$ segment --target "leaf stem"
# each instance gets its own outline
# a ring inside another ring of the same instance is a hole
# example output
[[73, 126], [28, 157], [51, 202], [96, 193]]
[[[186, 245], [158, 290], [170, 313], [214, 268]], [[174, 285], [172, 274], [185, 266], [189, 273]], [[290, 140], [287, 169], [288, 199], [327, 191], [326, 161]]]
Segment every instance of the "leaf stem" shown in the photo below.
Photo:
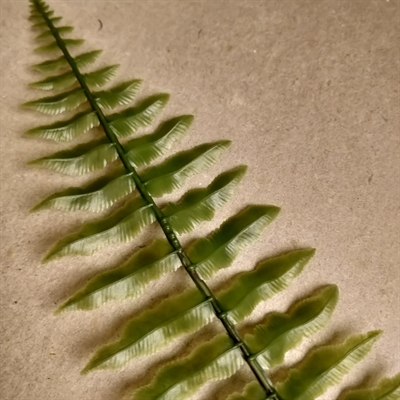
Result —
[[42, 16], [55, 39], [59, 47], [70, 66], [76, 78], [84, 92], [92, 109], [96, 114], [105, 133], [110, 142], [114, 145], [120, 159], [126, 170], [130, 173], [133, 180], [139, 193], [146, 202], [151, 205], [155, 214], [157, 220], [167, 239], [178, 255], [185, 269], [198, 289], [212, 305], [216, 315], [221, 322], [236, 347], [240, 348], [242, 353], [243, 357], [256, 377], [259, 383], [266, 392], [266, 400], [281, 400], [273, 387], [269, 379], [262, 368], [258, 363], [256, 359], [251, 358], [251, 354], [245, 343], [242, 340], [235, 326], [229, 319], [227, 314], [222, 311], [218, 301], [206, 283], [200, 276], [196, 270], [196, 266], [191, 261], [185, 252], [175, 233], [162, 212], [159, 208], [141, 180], [136, 170], [130, 163], [125, 150], [112, 130], [106, 117], [97, 103], [77, 65], [74, 59], [70, 54], [66, 46], [64, 41], [59, 34], [57, 29], [48, 16], [40, 1], [34, 0], [34, 4]]

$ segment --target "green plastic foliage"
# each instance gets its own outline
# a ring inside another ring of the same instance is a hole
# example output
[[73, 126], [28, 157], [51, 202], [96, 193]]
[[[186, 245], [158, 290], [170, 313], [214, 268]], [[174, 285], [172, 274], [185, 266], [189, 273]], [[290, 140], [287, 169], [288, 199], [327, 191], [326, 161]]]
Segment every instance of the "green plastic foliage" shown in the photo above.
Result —
[[[40, 52], [44, 53], [48, 52], [59, 51], [58, 42], [54, 41], [50, 43], [45, 45], [40, 46], [34, 49], [36, 52]], [[64, 42], [66, 46], [71, 47], [79, 46], [83, 44], [85, 40], [79, 39], [64, 39]]]
[[120, 170], [107, 177], [104, 177], [99, 179], [85, 188], [78, 188], [72, 187], [51, 196], [43, 201], [31, 210], [36, 211], [46, 209], [56, 209], [64, 211], [70, 211], [85, 210], [93, 212], [100, 212], [109, 208], [117, 202], [135, 191], [135, 184], [130, 174], [123, 174], [124, 170]]
[[400, 374], [396, 374], [398, 375], [388, 379], [383, 379], [375, 386], [370, 388], [364, 389], [351, 390], [342, 397], [340, 397], [340, 400], [400, 400]]
[[141, 232], [144, 227], [155, 221], [155, 215], [150, 205], [145, 202], [142, 198], [135, 198], [128, 202], [125, 206], [108, 217], [93, 223], [84, 224], [80, 230], [76, 233], [68, 236], [57, 243], [49, 252], [42, 261], [46, 262], [52, 259], [67, 255], [91, 255], [99, 249], [112, 244], [131, 241], [137, 235]]
[[178, 256], [173, 250], [166, 240], [156, 240], [154, 243], [136, 253], [121, 266], [101, 274], [92, 279], [83, 289], [78, 292], [60, 307], [59, 311], [80, 310], [90, 310], [101, 306], [110, 301], [123, 300], [127, 298], [136, 298], [141, 295], [149, 283], [168, 273], [172, 273], [181, 266], [181, 262]]
[[315, 249], [304, 249], [290, 252], [284, 255], [268, 259], [260, 263], [255, 270], [238, 274], [233, 281], [229, 288], [217, 295], [218, 299], [223, 310], [228, 312], [228, 318], [236, 323], [241, 321], [250, 314], [261, 301], [268, 299], [287, 288], [294, 278], [299, 275], [307, 263], [315, 253]]
[[246, 385], [244, 389], [241, 393], [234, 393], [229, 396], [226, 400], [266, 400], [266, 394], [264, 390], [257, 381], [253, 381]]
[[127, 157], [132, 165], [136, 168], [147, 166], [153, 161], [165, 154], [172, 146], [174, 144], [181, 140], [188, 130], [193, 120], [193, 116], [189, 115], [185, 115], [180, 117], [172, 119], [162, 124], [162, 125], [155, 133], [136, 138], [131, 140], [125, 144], [125, 148], [127, 151]]
[[113, 114], [107, 117], [110, 122], [109, 126], [118, 138], [123, 138], [136, 133], [139, 129], [150, 125], [154, 120], [156, 116], [160, 113], [167, 103], [169, 99], [169, 94], [162, 94], [150, 97], [144, 101], [137, 107], [129, 108], [119, 113]]
[[183, 359], [164, 366], [149, 385], [136, 392], [133, 398], [135, 400], [180, 400], [187, 399], [202, 386], [209, 381], [214, 380], [221, 380], [230, 377], [240, 368], [243, 363], [243, 359], [240, 350], [233, 347], [232, 341], [225, 335], [219, 335], [211, 341], [198, 347], [191, 355]]
[[[49, 73], [55, 72], [62, 68], [69, 67], [68, 61], [62, 56], [55, 59], [45, 61], [41, 63], [33, 65], [32, 68], [40, 72], [44, 73], [51, 72]], [[85, 67], [90, 65], [97, 61], [98, 58], [102, 52], [102, 50], [93, 50], [95, 51], [86, 52], [79, 55], [74, 58], [76, 63], [78, 67]]]
[[196, 289], [191, 289], [181, 294], [163, 301], [156, 307], [143, 313], [143, 314], [129, 322], [120, 340], [110, 345], [105, 346], [98, 351], [82, 372], [87, 372], [92, 369], [117, 368], [122, 366], [135, 357], [152, 354], [165, 346], [171, 342], [176, 338], [185, 334], [193, 333], [212, 321], [215, 316], [212, 306]]
[[163, 210], [165, 216], [176, 233], [181, 234], [190, 232], [204, 220], [210, 221], [214, 216], [216, 209], [221, 207], [228, 202], [233, 195], [234, 190], [245, 174], [247, 167], [241, 166], [220, 175], [206, 188], [202, 189], [195, 189], [189, 192], [177, 203], [168, 203]]
[[70, 141], [86, 133], [94, 127], [101, 125], [94, 111], [87, 111], [78, 114], [68, 120], [59, 122], [49, 125], [38, 127], [30, 130], [25, 133], [29, 136], [33, 136], [55, 141], [58, 142], [63, 142]]
[[232, 218], [228, 220], [217, 230], [212, 233], [208, 238], [200, 239], [195, 242], [188, 248], [187, 253], [189, 257], [196, 266], [196, 270], [204, 279], [208, 279], [221, 269], [230, 266], [233, 261], [241, 251], [256, 239], [257, 239], [263, 230], [279, 213], [279, 208], [272, 206], [260, 206], [254, 205], [248, 207], [244, 210]]
[[343, 343], [336, 345], [331, 345], [318, 348], [308, 353], [302, 362], [298, 367], [291, 369], [285, 381], [277, 383], [275, 387], [277, 391], [283, 400], [310, 400], [322, 395], [330, 386], [338, 384], [349, 371], [368, 354], [379, 335], [381, 331], [373, 331], [362, 335], [354, 335], [349, 338]]
[[301, 343], [303, 339], [313, 336], [327, 324], [335, 308], [338, 298], [338, 290], [336, 286], [331, 285], [322, 289], [316, 294], [297, 303], [286, 313], [279, 313], [275, 312], [268, 315], [265, 322], [257, 326], [254, 331], [254, 335], [246, 335], [244, 339], [251, 353], [257, 355], [257, 362], [265, 369], [273, 367], [283, 362], [286, 352], [296, 347]]
[[161, 164], [150, 168], [144, 171], [141, 175], [143, 181], [148, 191], [152, 196], [157, 198], [169, 193], [183, 186], [189, 178], [196, 174], [204, 171], [216, 162], [220, 156], [226, 149], [230, 145], [230, 141], [218, 141], [220, 142], [210, 143], [198, 146], [192, 149], [176, 154]]
[[[74, 28], [71, 26], [60, 26], [56, 28], [61, 37], [65, 36], [64, 35], [69, 33], [73, 31]], [[53, 35], [51, 31], [47, 30], [39, 35], [34, 39], [39, 40], [49, 39], [53, 38]]]
[[110, 163], [118, 159], [118, 154], [114, 145], [104, 138], [100, 140], [92, 141], [76, 146], [70, 150], [65, 150], [46, 157], [32, 161], [28, 164], [37, 165], [61, 173], [72, 176], [77, 176], [86, 174], [94, 171], [103, 169]]

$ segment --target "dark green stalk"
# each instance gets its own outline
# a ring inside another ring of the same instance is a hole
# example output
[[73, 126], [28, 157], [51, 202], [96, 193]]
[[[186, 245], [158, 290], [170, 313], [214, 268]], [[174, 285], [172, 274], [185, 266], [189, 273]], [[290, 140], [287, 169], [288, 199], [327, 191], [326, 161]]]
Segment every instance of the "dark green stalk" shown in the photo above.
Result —
[[241, 349], [244, 358], [259, 382], [266, 392], [266, 399], [275, 400], [280, 400], [267, 376], [256, 360], [252, 358], [250, 353], [247, 347], [240, 337], [235, 326], [229, 320], [221, 308], [218, 301], [211, 291], [204, 280], [198, 274], [195, 267], [183, 249], [176, 235], [161, 210], [157, 205], [141, 180], [136, 170], [130, 163], [123, 147], [110, 127], [107, 119], [95, 99], [76, 64], [74, 59], [70, 54], [56, 27], [55, 27], [38, 0], [34, 0], [37, 9], [41, 14], [57, 43], [64, 56], [68, 62], [86, 96], [89, 103], [92, 109], [96, 114], [103, 129], [108, 139], [115, 147], [119, 157], [126, 170], [130, 173], [133, 180], [139, 193], [146, 202], [152, 206], [157, 220], [167, 239], [178, 255], [185, 269], [198, 289], [211, 303], [217, 316], [236, 346]]

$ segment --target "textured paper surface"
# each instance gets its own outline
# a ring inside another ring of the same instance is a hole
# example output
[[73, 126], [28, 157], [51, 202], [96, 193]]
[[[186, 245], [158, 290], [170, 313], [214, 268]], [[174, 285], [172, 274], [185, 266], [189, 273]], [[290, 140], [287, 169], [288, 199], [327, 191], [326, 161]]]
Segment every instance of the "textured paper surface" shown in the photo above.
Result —
[[[285, 250], [309, 246], [318, 248], [315, 258], [288, 291], [257, 308], [249, 321], [258, 321], [268, 310], [285, 310], [290, 303], [326, 283], [339, 284], [340, 300], [329, 328], [291, 353], [286, 363], [296, 362], [308, 348], [351, 332], [384, 329], [384, 334], [369, 357], [345, 379], [341, 388], [356, 385], [368, 377], [373, 382], [382, 375], [390, 376], [400, 370], [399, 277], [399, 5], [399, 1], [56, 1], [49, 3], [67, 24], [75, 26], [75, 36], [86, 39], [85, 49], [105, 49], [99, 65], [121, 63], [118, 79], [142, 78], [145, 82], [141, 96], [159, 92], [171, 93], [171, 100], [162, 118], [193, 112], [196, 119], [190, 133], [175, 149], [184, 149], [206, 141], [228, 138], [234, 142], [219, 164], [190, 182], [190, 187], [206, 186], [218, 173], [242, 163], [250, 168], [233, 201], [209, 223], [205, 223], [183, 242], [206, 234], [249, 202], [281, 205], [282, 213], [254, 246], [211, 282], [214, 288], [238, 271], [252, 268], [256, 261]], [[109, 305], [93, 312], [53, 315], [54, 309], [93, 275], [117, 264], [159, 232], [154, 227], [131, 244], [105, 249], [93, 257], [70, 257], [41, 266], [40, 259], [51, 244], [92, 216], [84, 213], [67, 214], [53, 211], [29, 214], [29, 209], [46, 196], [65, 187], [81, 185], [94, 177], [71, 178], [27, 166], [27, 161], [53, 153], [64, 146], [22, 137], [23, 131], [54, 119], [19, 109], [18, 104], [44, 94], [27, 88], [27, 84], [39, 78], [28, 66], [44, 59], [33, 53], [34, 42], [28, 17], [28, 1], [1, 1], [1, 281], [1, 400], [111, 400], [125, 398], [137, 387], [148, 382], [162, 362], [187, 353], [193, 345], [189, 337], [178, 341], [155, 356], [135, 360], [123, 370], [100, 372], [82, 376], [78, 374], [96, 347], [113, 339], [127, 319], [190, 284], [183, 270], [156, 283], [138, 300]], [[221, 399], [250, 376], [244, 369], [230, 380], [207, 386], [194, 399]], [[216, 322], [196, 335], [197, 340], [210, 338], [220, 328]], [[340, 386], [321, 397], [328, 400], [338, 397]], [[171, 197], [177, 199], [183, 190]]]

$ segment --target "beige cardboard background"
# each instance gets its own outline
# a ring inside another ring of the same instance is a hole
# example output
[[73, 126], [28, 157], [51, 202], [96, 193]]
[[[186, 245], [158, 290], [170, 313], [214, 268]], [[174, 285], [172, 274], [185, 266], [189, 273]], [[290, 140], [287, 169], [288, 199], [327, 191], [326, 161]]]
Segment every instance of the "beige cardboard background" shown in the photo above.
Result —
[[[385, 332], [369, 357], [343, 381], [342, 388], [359, 384], [366, 376], [372, 383], [379, 377], [400, 371], [399, 276], [399, 1], [182, 1], [52, 1], [51, 6], [76, 28], [75, 35], [86, 39], [85, 49], [103, 48], [104, 53], [99, 64], [121, 63], [118, 81], [141, 77], [145, 82], [141, 96], [166, 91], [173, 96], [162, 118], [191, 112], [197, 117], [189, 134], [176, 150], [227, 137], [234, 143], [218, 165], [192, 180], [187, 188], [207, 185], [218, 173], [239, 164], [248, 164], [249, 171], [233, 201], [209, 223], [205, 223], [184, 241], [207, 234], [226, 218], [250, 203], [268, 203], [282, 206], [281, 215], [254, 246], [212, 281], [216, 286], [238, 271], [252, 268], [256, 261], [285, 250], [308, 246], [317, 247], [317, 255], [293, 286], [274, 300], [259, 306], [250, 320], [255, 322], [271, 309], [284, 310], [294, 300], [329, 282], [340, 285], [340, 301], [329, 328], [288, 355], [287, 364], [297, 361], [306, 350], [336, 336], [379, 328]], [[51, 244], [90, 218], [84, 213], [68, 214], [54, 211], [29, 214], [28, 210], [41, 199], [57, 190], [90, 181], [94, 177], [71, 178], [26, 166], [28, 161], [60, 150], [59, 144], [24, 138], [22, 131], [54, 119], [18, 109], [19, 103], [43, 95], [27, 88], [27, 84], [40, 78], [27, 67], [44, 59], [33, 52], [33, 37], [28, 20], [28, 6], [26, 1], [1, 1], [1, 281], [1, 349], [2, 365], [0, 398], [6, 400], [111, 400], [123, 398], [140, 384], [147, 383], [162, 362], [187, 353], [193, 344], [189, 338], [182, 338], [154, 357], [135, 360], [123, 370], [100, 372], [81, 377], [79, 372], [97, 346], [111, 340], [128, 318], [190, 283], [182, 270], [153, 284], [141, 299], [109, 305], [92, 312], [53, 316], [54, 309], [95, 273], [115, 266], [158, 232], [153, 227], [133, 243], [104, 249], [92, 258], [72, 257], [41, 265], [40, 259]], [[192, 399], [219, 399], [250, 377], [244, 369], [229, 380], [206, 387]], [[197, 340], [210, 338], [219, 328], [216, 322], [197, 334]], [[340, 386], [320, 398], [328, 400], [337, 398]], [[178, 198], [184, 189], [170, 198]]]

